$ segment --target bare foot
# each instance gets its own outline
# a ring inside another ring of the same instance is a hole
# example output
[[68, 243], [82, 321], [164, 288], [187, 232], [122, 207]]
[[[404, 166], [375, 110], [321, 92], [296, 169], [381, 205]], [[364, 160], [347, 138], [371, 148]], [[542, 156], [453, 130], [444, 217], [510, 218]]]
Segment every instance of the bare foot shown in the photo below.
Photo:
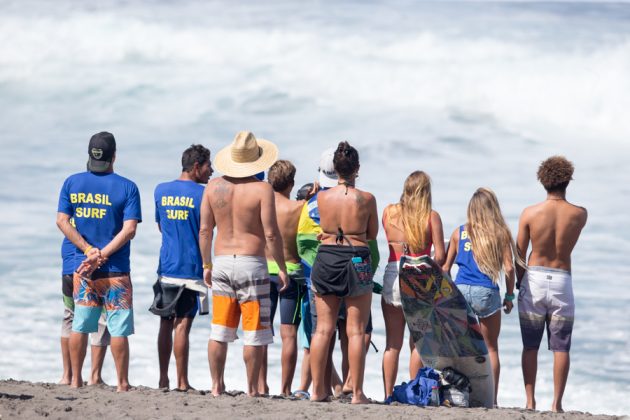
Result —
[[217, 387], [213, 387], [212, 392], [211, 391], [212, 396], [217, 397], [224, 393], [225, 393], [225, 387], [223, 386], [219, 387], [218, 385]]
[[105, 384], [101, 377], [94, 379], [95, 378], [91, 379], [88, 383], [88, 386], [98, 385]]
[[315, 394], [312, 394], [310, 400], [312, 402], [331, 402], [331, 398], [330, 395], [327, 395], [323, 397], [323, 398]]
[[333, 387], [333, 395], [336, 399], [337, 398], [341, 395], [343, 395], [343, 389], [341, 385], [338, 385]]
[[62, 379], [57, 383], [60, 385], [70, 385], [71, 383], [71, 378], [67, 377], [62, 377]]
[[117, 392], [127, 392], [131, 390], [132, 388], [132, 386], [127, 383], [122, 384], [118, 385], [117, 390]]
[[369, 404], [372, 402], [361, 392], [357, 393], [355, 393], [352, 398], [351, 404]]
[[79, 388], [83, 386], [84, 385], [83, 381], [81, 377], [77, 377], [79, 378], [73, 378], [73, 379], [70, 384], [71, 387], [74, 388]]
[[529, 410], [536, 410], [536, 403], [535, 399], [531, 401], [528, 401], [526, 404], [526, 409]]
[[181, 386], [177, 388], [173, 389], [175, 390], [173, 391], [182, 392], [194, 391], [197, 390], [188, 384], [184, 385], [186, 386]]
[[170, 382], [168, 378], [164, 379], [160, 379], [159, 381], [158, 388], [161, 389], [169, 389], [170, 386]]
[[552, 412], [559, 413], [564, 413], [564, 411], [561, 404], [556, 404], [555, 401], [552, 405], [551, 410]]

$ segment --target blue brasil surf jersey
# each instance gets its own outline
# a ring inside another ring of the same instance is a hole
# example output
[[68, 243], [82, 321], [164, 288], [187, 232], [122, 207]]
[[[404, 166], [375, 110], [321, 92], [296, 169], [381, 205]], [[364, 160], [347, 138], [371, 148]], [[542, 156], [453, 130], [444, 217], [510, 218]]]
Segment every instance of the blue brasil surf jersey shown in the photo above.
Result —
[[479, 270], [478, 266], [474, 258], [471, 241], [468, 233], [463, 224], [459, 229], [459, 241], [457, 254], [455, 262], [458, 266], [459, 269], [454, 283], [475, 286], [481, 286], [499, 290], [499, 285], [493, 283], [491, 278]]
[[[141, 208], [139, 191], [135, 183], [114, 173], [101, 173], [83, 172], [68, 177], [62, 187], [59, 198], [58, 212], [64, 213], [74, 218], [76, 229], [89, 244], [102, 250], [121, 230], [125, 220], [137, 220], [141, 222]], [[96, 272], [130, 272], [130, 240], [124, 245], [105, 262]], [[78, 267], [85, 258], [82, 251], [75, 247], [74, 252], [74, 268]]]
[[192, 279], [203, 279], [202, 261], [199, 246], [200, 210], [204, 187], [192, 181], [175, 180], [170, 182], [159, 184], [154, 191], [155, 207], [155, 218], [160, 227], [162, 234], [162, 242], [157, 274], [170, 277]]
[[68, 275], [73, 273], [77, 267], [75, 265], [75, 260], [74, 256], [76, 247], [68, 239], [64, 237], [61, 248], [62, 266], [62, 275]]
[[[62, 275], [70, 275], [74, 272], [76, 268], [74, 259], [75, 247], [70, 240], [64, 237], [61, 247], [62, 269]], [[73, 217], [70, 220], [70, 224], [76, 228]]]

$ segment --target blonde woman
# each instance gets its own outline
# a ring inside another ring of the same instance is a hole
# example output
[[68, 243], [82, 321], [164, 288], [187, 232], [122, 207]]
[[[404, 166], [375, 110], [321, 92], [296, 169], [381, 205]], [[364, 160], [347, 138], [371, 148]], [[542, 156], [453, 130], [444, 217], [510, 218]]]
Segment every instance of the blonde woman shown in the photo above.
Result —
[[[386, 332], [386, 346], [383, 356], [382, 366], [385, 398], [391, 395], [396, 381], [400, 352], [402, 347], [406, 325], [401, 303], [398, 275], [399, 261], [404, 252], [414, 256], [431, 255], [432, 245], [435, 251], [434, 260], [440, 265], [444, 264], [445, 254], [443, 230], [440, 215], [432, 209], [430, 177], [424, 172], [416, 171], [407, 176], [399, 203], [388, 205], [384, 210], [382, 221], [387, 238], [389, 250], [388, 263], [385, 270], [381, 303]], [[411, 357], [409, 367], [409, 375], [413, 379], [422, 365], [420, 357], [410, 336]]]
[[[448, 248], [444, 271], [449, 273], [454, 262], [459, 268], [455, 282], [480, 321], [482, 334], [488, 348], [494, 381], [494, 405], [497, 406], [497, 395], [500, 371], [498, 348], [498, 340], [501, 324], [501, 306], [508, 315], [513, 308], [515, 273], [513, 262], [516, 251], [515, 242], [501, 212], [495, 193], [488, 188], [480, 188], [472, 195], [467, 212], [467, 223], [454, 230]], [[503, 300], [501, 300], [498, 283], [503, 272], [505, 276], [506, 292]]]

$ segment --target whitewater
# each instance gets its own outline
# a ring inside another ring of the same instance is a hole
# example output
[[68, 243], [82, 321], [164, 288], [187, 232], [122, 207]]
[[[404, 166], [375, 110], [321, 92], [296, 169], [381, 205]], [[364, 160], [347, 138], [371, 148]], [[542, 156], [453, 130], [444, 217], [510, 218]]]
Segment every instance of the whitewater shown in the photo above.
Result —
[[[246, 129], [279, 145], [280, 156], [296, 164], [298, 185], [315, 180], [320, 152], [346, 139], [359, 150], [362, 163], [357, 186], [376, 195], [379, 211], [399, 198], [405, 177], [421, 168], [432, 176], [434, 208], [441, 213], [446, 237], [465, 220], [467, 201], [478, 186], [493, 188], [514, 235], [521, 209], [546, 197], [535, 176], [538, 164], [549, 155], [563, 154], [577, 167], [567, 199], [588, 209], [590, 218], [573, 255], [573, 283], [577, 307], [572, 350], [572, 364], [564, 401], [565, 409], [611, 414], [630, 414], [630, 319], [624, 313], [629, 302], [628, 280], [630, 161], [630, 3], [549, 2], [315, 2], [135, 1], [109, 0], [96, 3], [62, 1], [0, 1], [0, 235], [0, 285], [0, 378], [56, 382], [61, 376], [59, 339], [62, 310], [59, 252], [62, 236], [55, 225], [59, 189], [67, 176], [85, 169], [89, 136], [104, 129], [115, 134], [118, 145], [116, 172], [135, 181], [141, 192], [144, 219], [131, 246], [136, 332], [131, 338], [130, 381], [157, 388], [158, 370], [156, 341], [159, 319], [148, 312], [160, 247], [152, 197], [155, 185], [179, 176], [181, 152], [192, 143], [203, 143], [213, 154], [230, 143], [236, 131]], [[517, 312], [503, 316], [500, 349], [502, 369], [498, 403], [505, 407], [523, 407], [525, 399], [520, 365], [521, 343]], [[203, 315], [195, 320], [191, 334], [190, 383], [199, 390], [211, 388], [206, 351], [211, 319]], [[380, 352], [367, 354], [365, 387], [368, 397], [382, 399], [381, 360], [385, 339], [380, 300], [376, 294], [372, 306], [374, 325], [373, 341]], [[552, 395], [552, 355], [543, 341], [539, 355], [537, 391], [538, 408], [549, 409]], [[225, 383], [230, 390], [246, 388], [240, 341], [230, 345]], [[278, 339], [269, 349], [269, 383], [272, 394], [280, 391], [280, 345]], [[108, 354], [104, 370], [105, 382], [115, 383], [115, 368]], [[407, 349], [403, 350], [398, 381], [405, 380]], [[379, 235], [381, 256], [388, 251], [382, 230]], [[383, 262], [375, 279], [382, 280]]]

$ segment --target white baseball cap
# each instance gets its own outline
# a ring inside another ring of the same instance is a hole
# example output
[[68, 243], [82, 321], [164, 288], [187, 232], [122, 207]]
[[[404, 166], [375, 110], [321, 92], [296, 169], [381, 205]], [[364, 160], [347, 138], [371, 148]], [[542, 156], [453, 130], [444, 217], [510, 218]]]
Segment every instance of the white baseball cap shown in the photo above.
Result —
[[334, 187], [338, 185], [338, 176], [334, 168], [334, 158], [335, 148], [326, 149], [321, 155], [319, 166], [319, 183], [320, 187], [326, 188], [330, 188]]

